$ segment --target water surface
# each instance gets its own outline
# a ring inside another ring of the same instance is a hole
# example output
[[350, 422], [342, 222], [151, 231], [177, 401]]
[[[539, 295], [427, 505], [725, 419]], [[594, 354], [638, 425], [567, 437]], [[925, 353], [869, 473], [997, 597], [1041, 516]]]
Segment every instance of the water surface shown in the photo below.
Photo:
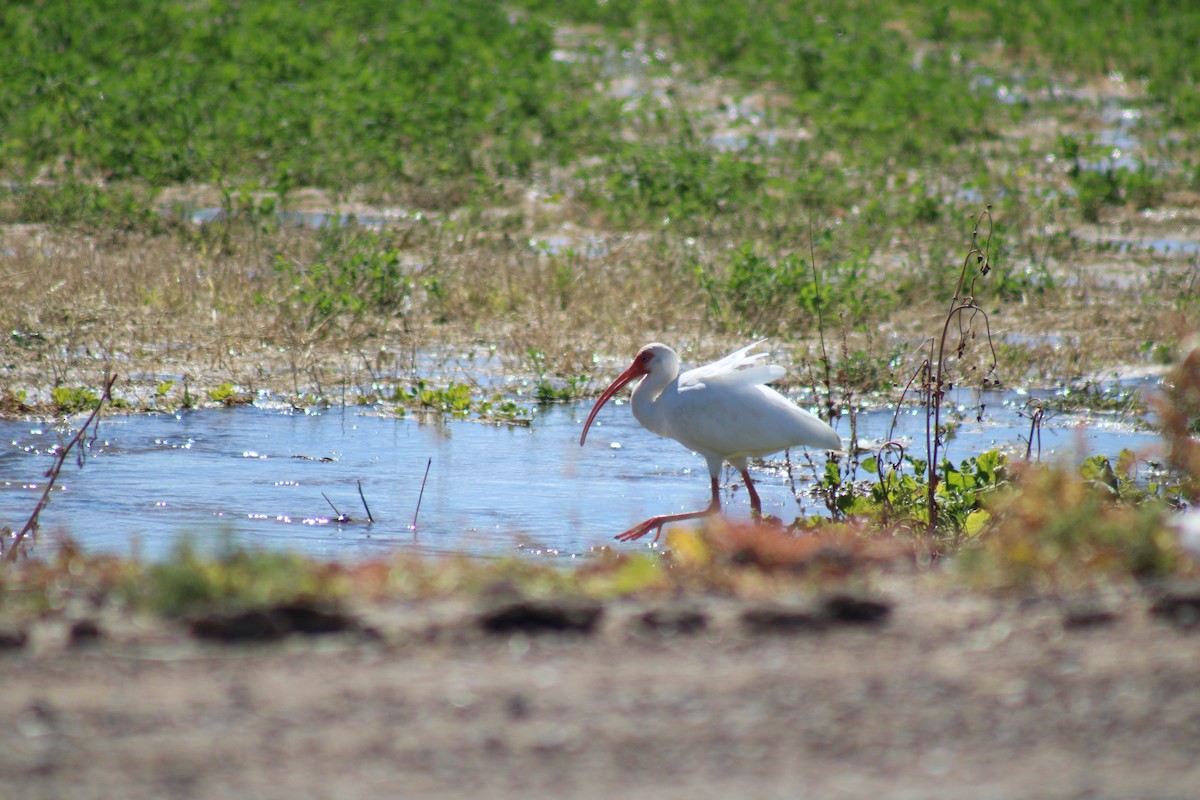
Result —
[[[565, 558], [585, 556], [594, 546], [613, 543], [611, 536], [654, 514], [701, 509], [708, 501], [708, 479], [703, 460], [680, 445], [642, 430], [624, 404], [605, 407], [582, 449], [577, 441], [590, 404], [541, 407], [528, 428], [459, 421], [436, 424], [359, 409], [333, 409], [316, 412], [253, 408], [200, 410], [172, 414], [104, 418], [83, 469], [68, 461], [41, 524], [44, 536], [66, 531], [87, 550], [163, 558], [185, 533], [202, 546], [229, 537], [240, 543], [295, 550], [315, 557], [342, 560], [410, 553], [462, 553], [483, 558], [519, 554]], [[0, 523], [17, 527], [34, 507], [55, 447], [68, 438], [67, 429], [48, 424], [0, 421]], [[1149, 452], [1158, 439], [1110, 415], [1058, 416], [1042, 430], [1042, 457], [1076, 460], [1090, 453], [1116, 454], [1123, 446]], [[989, 398], [984, 422], [976, 421], [974, 399], [963, 394], [962, 420], [948, 449], [954, 461], [999, 445], [1023, 453], [1029, 422], [1016, 414], [1025, 397], [1011, 393]], [[802, 452], [793, 452], [790, 479], [783, 454], [753, 468], [767, 511], [785, 520], [822, 510], [803, 490], [812, 481]], [[891, 409], [863, 412], [858, 431], [871, 447], [882, 442], [892, 422]], [[896, 436], [916, 443], [912, 453], [922, 458], [924, 415], [914, 410], [900, 414]], [[726, 487], [723, 499], [733, 518], [749, 518], [745, 491]], [[415, 532], [411, 527], [427, 463], [429, 472]], [[357, 487], [359, 481], [376, 522], [368, 525]], [[354, 522], [340, 522], [322, 494]], [[849, 428], [844, 419], [838, 427], [845, 439]], [[735, 474], [722, 477], [729, 487]]]

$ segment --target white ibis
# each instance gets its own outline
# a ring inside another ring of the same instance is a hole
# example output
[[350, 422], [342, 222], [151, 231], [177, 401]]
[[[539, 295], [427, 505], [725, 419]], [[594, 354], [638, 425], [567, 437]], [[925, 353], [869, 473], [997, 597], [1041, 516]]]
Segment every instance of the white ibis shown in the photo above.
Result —
[[748, 354], [759, 342], [735, 352], [715, 362], [680, 374], [680, 361], [676, 352], [664, 344], [654, 343], [642, 348], [632, 363], [600, 396], [585, 423], [580, 441], [583, 446], [590, 426], [603, 405], [624, 386], [638, 377], [643, 378], [632, 392], [632, 413], [643, 427], [661, 436], [673, 439], [705, 457], [711, 477], [711, 503], [702, 511], [654, 516], [616, 536], [619, 541], [633, 541], [654, 530], [656, 543], [665, 524], [712, 514], [720, 510], [718, 475], [724, 461], [739, 470], [747, 488], [754, 513], [761, 516], [761, 502], [747, 469], [747, 459], [799, 446], [839, 451], [843, 448], [839, 435], [820, 418], [798, 407], [766, 384], [787, 374], [783, 367], [760, 363], [767, 353]]

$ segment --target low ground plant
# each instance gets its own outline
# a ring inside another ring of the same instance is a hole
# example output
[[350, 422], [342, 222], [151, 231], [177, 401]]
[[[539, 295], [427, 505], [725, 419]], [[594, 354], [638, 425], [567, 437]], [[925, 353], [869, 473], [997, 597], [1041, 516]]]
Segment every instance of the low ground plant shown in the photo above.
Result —
[[288, 298], [302, 317], [307, 331], [325, 330], [333, 322], [351, 325], [369, 315], [398, 318], [405, 314], [413, 280], [404, 261], [403, 236], [389, 237], [352, 225], [332, 225], [320, 232], [318, 249], [310, 263], [301, 263], [281, 255], [276, 256], [272, 267], [287, 287]]
[[494, 394], [489, 397], [484, 396], [477, 387], [451, 382], [443, 387], [431, 385], [418, 378], [410, 387], [397, 389], [391, 399], [396, 403], [395, 411], [401, 415], [411, 412], [423, 419], [444, 420], [474, 420], [491, 423], [524, 426], [530, 425], [532, 419], [528, 408], [500, 394]]

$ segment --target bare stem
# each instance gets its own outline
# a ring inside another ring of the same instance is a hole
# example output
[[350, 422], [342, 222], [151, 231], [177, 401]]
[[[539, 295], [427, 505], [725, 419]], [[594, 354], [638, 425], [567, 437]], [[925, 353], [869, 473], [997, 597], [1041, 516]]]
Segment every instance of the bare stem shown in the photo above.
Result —
[[85, 438], [89, 429], [95, 422], [105, 402], [111, 400], [111, 390], [118, 376], [114, 373], [107, 380], [98, 403], [86, 420], [67, 444], [57, 452], [55, 461], [46, 474], [48, 480], [41, 496], [33, 511], [22, 528], [14, 537], [4, 559], [9, 563], [15, 563], [19, 550], [19, 546], [25, 536], [34, 534], [38, 528], [40, 514], [49, 502], [51, 492], [71, 450]]
[[430, 469], [432, 461], [432, 456], [428, 460], [418, 499], [414, 515], [410, 530], [417, 531], [417, 519]]
[[[374, 520], [362, 489], [361, 480], [357, 480], [357, 486], [359, 495], [367, 515], [369, 524], [374, 522]], [[414, 527], [415, 525], [415, 517], [414, 519]]]

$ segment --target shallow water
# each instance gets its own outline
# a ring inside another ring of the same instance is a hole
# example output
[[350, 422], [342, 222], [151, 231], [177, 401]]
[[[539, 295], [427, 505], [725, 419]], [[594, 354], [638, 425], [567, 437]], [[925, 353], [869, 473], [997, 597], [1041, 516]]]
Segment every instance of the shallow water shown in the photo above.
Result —
[[[577, 441], [589, 404], [540, 408], [530, 428], [494, 426], [470, 422], [426, 423], [347, 408], [308, 413], [287, 409], [215, 409], [164, 415], [105, 418], [83, 469], [69, 461], [42, 519], [43, 536], [66, 531], [86, 550], [163, 558], [184, 533], [202, 547], [226, 540], [297, 551], [316, 557], [345, 561], [403, 553], [462, 553], [482, 558], [518, 554], [566, 559], [583, 556], [596, 545], [613, 544], [611, 536], [653, 514], [698, 509], [708, 502], [707, 474], [702, 459], [673, 442], [656, 437], [636, 424], [626, 404], [605, 407], [582, 449]], [[62, 429], [25, 422], [0, 422], [0, 523], [16, 526], [24, 521], [39, 496], [54, 447], [67, 438]], [[1158, 437], [1104, 416], [1054, 418], [1042, 432], [1042, 458], [1063, 454], [1072, 462], [1087, 454], [1152, 449]], [[1023, 451], [1029, 424], [1016, 410], [1028, 398], [1016, 393], [991, 395], [983, 424], [976, 421], [974, 401], [963, 392], [963, 421], [950, 444], [949, 455], [955, 462], [993, 446]], [[786, 520], [820, 511], [812, 499], [794, 499], [783, 455], [753, 468], [767, 511]], [[893, 417], [890, 409], [862, 413], [858, 432], [872, 447], [884, 440]], [[923, 441], [924, 415], [908, 410], [899, 417], [897, 435]], [[735, 519], [750, 515], [744, 490], [724, 490], [726, 508]], [[799, 488], [811, 482], [801, 453], [792, 454]], [[430, 469], [415, 532], [410, 529], [427, 462]], [[368, 526], [356, 486], [359, 480], [376, 522]], [[321, 493], [357, 522], [341, 524]]]

